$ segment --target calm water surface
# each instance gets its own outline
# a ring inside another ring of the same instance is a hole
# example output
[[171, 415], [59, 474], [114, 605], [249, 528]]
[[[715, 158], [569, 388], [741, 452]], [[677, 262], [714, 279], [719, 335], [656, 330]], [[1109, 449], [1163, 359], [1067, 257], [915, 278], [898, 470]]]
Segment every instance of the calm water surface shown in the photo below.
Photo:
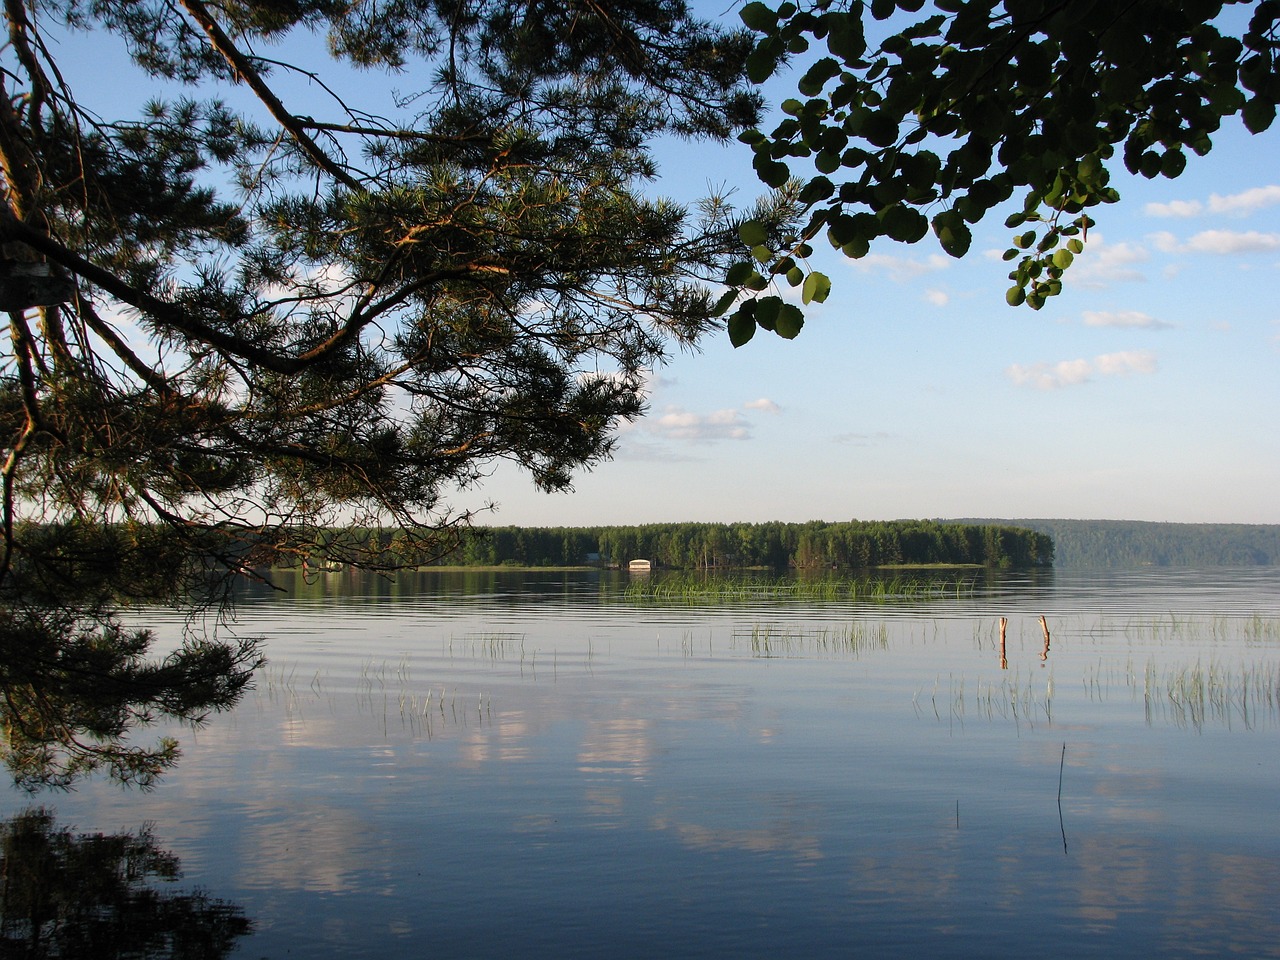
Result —
[[[178, 885], [238, 905], [253, 924], [236, 957], [773, 957], [1280, 956], [1280, 571], [1268, 570], [985, 576], [897, 602], [764, 599], [718, 603], [629, 601], [625, 574], [415, 574], [390, 583], [345, 572], [285, 582], [290, 594], [246, 593], [234, 631], [264, 637], [271, 662], [242, 706], [196, 733], [183, 732], [184, 761], [152, 794], [90, 782], [72, 794], [35, 798], [76, 832], [136, 832], [144, 823], [183, 867]], [[145, 618], [170, 642], [182, 621], [163, 611]], [[0, 812], [10, 817], [33, 801], [8, 788]], [[999, 652], [999, 617], [1009, 618], [1004, 665]]]

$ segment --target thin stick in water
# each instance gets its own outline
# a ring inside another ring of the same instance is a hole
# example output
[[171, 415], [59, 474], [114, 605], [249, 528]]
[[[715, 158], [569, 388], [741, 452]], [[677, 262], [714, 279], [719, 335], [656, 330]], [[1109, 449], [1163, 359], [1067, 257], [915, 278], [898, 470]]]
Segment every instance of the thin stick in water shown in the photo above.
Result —
[[1062, 809], [1062, 791], [1065, 760], [1066, 743], [1064, 741], [1060, 761], [1060, 770], [1058, 790], [1058, 806], [1061, 832], [1063, 841], [1064, 855], [1067, 855], [1067, 841]]

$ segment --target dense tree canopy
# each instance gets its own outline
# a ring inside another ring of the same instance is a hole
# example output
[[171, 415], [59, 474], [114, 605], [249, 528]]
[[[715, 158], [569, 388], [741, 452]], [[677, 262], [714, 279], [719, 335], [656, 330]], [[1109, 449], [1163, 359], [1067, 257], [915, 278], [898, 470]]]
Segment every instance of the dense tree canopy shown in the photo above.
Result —
[[752, 129], [741, 136], [754, 150], [754, 168], [765, 183], [780, 188], [794, 177], [807, 178], [800, 193], [809, 215], [799, 231], [777, 230], [764, 222], [744, 225], [741, 237], [752, 253], [726, 274], [732, 289], [721, 302], [734, 344], [745, 343], [759, 326], [793, 338], [803, 322], [801, 309], [764, 290], [780, 280], [800, 287], [804, 303], [825, 300], [831, 283], [805, 265], [820, 235], [849, 257], [862, 257], [880, 237], [913, 244], [931, 233], [950, 256], [964, 257], [972, 241], [971, 227], [994, 209], [1013, 206], [1005, 224], [1016, 231], [1004, 258], [1013, 264], [1007, 302], [1037, 309], [1062, 289], [1063, 275], [1086, 242], [1094, 208], [1120, 199], [1110, 176], [1117, 163], [1141, 177], [1177, 177], [1192, 154], [1205, 155], [1223, 121], [1237, 117], [1255, 134], [1272, 125], [1280, 98], [1278, 0], [931, 0], [788, 0], [776, 6], [752, 0], [740, 15], [758, 36], [746, 69], [760, 83], [793, 58], [802, 58], [797, 94], [780, 104], [785, 117], [773, 130]]
[[593, 555], [599, 562], [624, 565], [633, 559], [647, 559], [663, 567], [692, 569], [726, 567], [866, 568], [902, 564], [981, 565], [996, 567], [1048, 566], [1054, 562], [1054, 543], [1050, 537], [1012, 524], [952, 523], [928, 520], [900, 520], [788, 523], [665, 523], [625, 526], [561, 528], [493, 527], [475, 529], [443, 562], [470, 565], [518, 564], [523, 565], [578, 565]]
[[[274, 3], [263, 0], [12, 0], [0, 66], [0, 307], [8, 313], [9, 345], [1, 360], [0, 633], [5, 664], [12, 648], [38, 651], [0, 678], [6, 727], [28, 778], [39, 757], [61, 756], [53, 780], [60, 782], [117, 742], [127, 721], [168, 713], [189, 720], [234, 702], [257, 658], [252, 645], [191, 645], [159, 678], [137, 671], [145, 643], [117, 622], [119, 598], [173, 599], [235, 574], [314, 554], [322, 527], [394, 525], [399, 553], [367, 549], [368, 540], [327, 538], [319, 546], [333, 560], [389, 567], [438, 554], [471, 518], [450, 508], [450, 491], [475, 483], [501, 458], [518, 462], [549, 490], [609, 454], [617, 425], [642, 413], [644, 376], [674, 344], [687, 345], [718, 325], [707, 286], [729, 267], [740, 222], [714, 197], [692, 213], [643, 190], [655, 171], [647, 146], [660, 135], [725, 137], [757, 121], [758, 99], [742, 81], [751, 37], [694, 20], [681, 0], [414, 0]], [[315, 52], [323, 42], [342, 67], [390, 72], [379, 103], [355, 104], [327, 85]], [[103, 61], [101, 76], [78, 88], [58, 54], [60, 37], [90, 31]], [[115, 50], [161, 93], [145, 104], [99, 89]], [[120, 698], [86, 711], [57, 709], [88, 671]], [[312, 102], [288, 104], [283, 81], [308, 78]], [[766, 223], [785, 218], [786, 200], [749, 212]], [[69, 673], [58, 658], [72, 647], [85, 659]], [[183, 698], [174, 686], [186, 672], [198, 694]], [[119, 770], [150, 777], [146, 756]]]

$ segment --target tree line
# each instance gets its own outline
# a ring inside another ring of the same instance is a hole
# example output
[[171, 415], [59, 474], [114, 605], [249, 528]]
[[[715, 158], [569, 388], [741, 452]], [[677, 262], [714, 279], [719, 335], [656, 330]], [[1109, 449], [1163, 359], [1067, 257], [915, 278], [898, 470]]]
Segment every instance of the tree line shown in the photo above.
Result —
[[[1280, 563], [1280, 525], [1187, 523], [1105, 520], [1028, 519], [1015, 522], [1051, 537], [1056, 548], [1055, 561], [1058, 567], [1129, 568], [1148, 566], [1214, 567], [1271, 565]], [[984, 523], [1012, 523], [1016, 521], [989, 520]]]
[[1006, 525], [945, 523], [925, 520], [786, 523], [666, 523], [625, 526], [567, 527], [480, 526], [464, 536], [453, 551], [440, 557], [438, 564], [477, 566], [508, 564], [530, 566], [577, 565], [587, 562], [624, 565], [633, 559], [646, 559], [662, 567], [692, 569], [733, 567], [812, 568], [835, 566], [857, 568], [899, 564], [976, 564], [1009, 568], [1052, 564], [1054, 547], [1050, 535]]

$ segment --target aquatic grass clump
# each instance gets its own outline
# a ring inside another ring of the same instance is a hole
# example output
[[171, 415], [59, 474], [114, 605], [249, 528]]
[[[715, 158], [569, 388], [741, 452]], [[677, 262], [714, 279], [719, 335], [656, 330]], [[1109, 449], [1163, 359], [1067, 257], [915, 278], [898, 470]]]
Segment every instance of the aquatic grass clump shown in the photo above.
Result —
[[[928, 700], [935, 719], [963, 727], [966, 718], [970, 715], [989, 721], [1000, 719], [1013, 721], [1019, 729], [1023, 724], [1033, 727], [1042, 719], [1052, 725], [1055, 684], [1053, 673], [1044, 675], [1037, 672], [1024, 674], [1019, 671], [1011, 675], [1002, 673], [997, 682], [980, 677], [970, 687], [963, 676], [948, 675], [946, 690], [942, 690], [942, 677], [937, 676]], [[919, 716], [927, 712], [921, 705], [922, 687], [913, 698], [913, 706]]]
[[740, 643], [749, 646], [753, 658], [796, 658], [857, 659], [867, 652], [889, 650], [889, 635], [887, 624], [872, 625], [861, 623], [854, 623], [836, 628], [823, 627], [811, 630], [782, 629], [770, 624], [755, 624], [749, 632], [736, 630], [731, 639], [731, 645], [735, 650]]
[[1112, 680], [1124, 683], [1134, 700], [1141, 696], [1146, 722], [1150, 725], [1160, 721], [1198, 730], [1208, 723], [1222, 724], [1229, 729], [1237, 725], [1252, 729], [1265, 722], [1274, 725], [1280, 723], [1280, 663], [1270, 662], [1230, 665], [1211, 658], [1207, 664], [1198, 659], [1193, 663], [1161, 667], [1151, 658], [1139, 672], [1130, 659], [1122, 670], [1104, 668], [1101, 660], [1084, 677], [1084, 690], [1091, 700], [1108, 700]]
[[1128, 621], [1121, 631], [1126, 638], [1158, 643], [1179, 642], [1189, 640], [1211, 640], [1217, 642], [1235, 642], [1241, 640], [1253, 644], [1272, 644], [1280, 642], [1280, 617], [1266, 616], [1256, 613], [1249, 616], [1233, 616], [1221, 615], [1208, 617], [1171, 613], [1162, 616]]
[[1229, 728], [1238, 723], [1251, 730], [1262, 722], [1274, 724], [1280, 719], [1280, 663], [1258, 663], [1231, 667], [1212, 660], [1205, 666], [1198, 660], [1193, 664], [1167, 669], [1162, 675], [1150, 661], [1142, 677], [1144, 708], [1148, 724], [1159, 716], [1175, 724], [1199, 730], [1208, 722], [1221, 723]]
[[624, 591], [625, 600], [638, 603], [725, 603], [797, 600], [806, 601], [864, 601], [882, 603], [904, 600], [938, 599], [973, 596], [974, 586], [973, 578], [912, 577], [904, 575], [885, 576], [804, 578], [784, 577], [708, 576], [679, 574], [632, 579]]

